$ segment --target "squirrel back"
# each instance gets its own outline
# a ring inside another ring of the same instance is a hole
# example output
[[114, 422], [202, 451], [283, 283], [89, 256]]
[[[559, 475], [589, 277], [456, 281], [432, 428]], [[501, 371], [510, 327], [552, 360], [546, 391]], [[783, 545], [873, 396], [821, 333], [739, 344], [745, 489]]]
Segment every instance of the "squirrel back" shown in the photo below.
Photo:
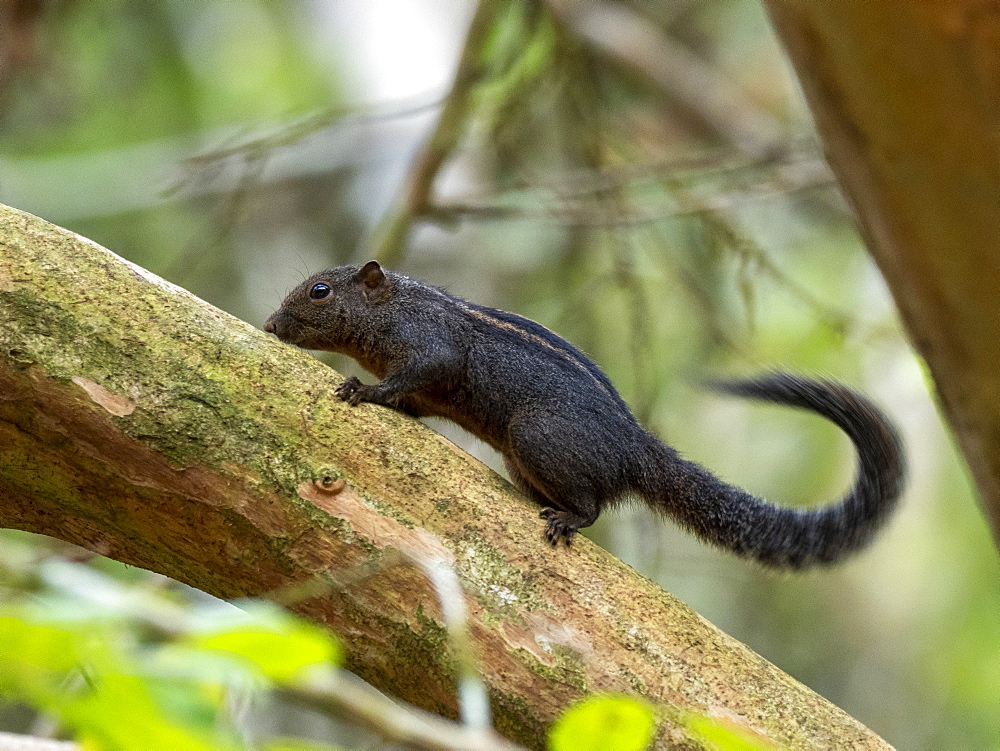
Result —
[[346, 353], [381, 380], [370, 386], [350, 377], [337, 391], [348, 403], [373, 402], [420, 416], [440, 416], [454, 421], [501, 452], [513, 483], [542, 508], [546, 539], [555, 544], [594, 522], [603, 508], [627, 495], [636, 495], [707, 541], [767, 565], [792, 567], [831, 562], [863, 546], [887, 517], [901, 493], [904, 469], [900, 442], [890, 422], [868, 400], [839, 384], [776, 373], [755, 380], [715, 383], [716, 389], [735, 395], [807, 409], [829, 419], [848, 434], [859, 455], [858, 475], [850, 492], [841, 502], [819, 509], [799, 510], [775, 506], [715, 477], [708, 470], [683, 458], [640, 425], [605, 374], [583, 353], [547, 328], [520, 316], [467, 302], [446, 292], [382, 268], [374, 260], [363, 266], [343, 266], [318, 273], [293, 290], [264, 326], [282, 340], [301, 347]]

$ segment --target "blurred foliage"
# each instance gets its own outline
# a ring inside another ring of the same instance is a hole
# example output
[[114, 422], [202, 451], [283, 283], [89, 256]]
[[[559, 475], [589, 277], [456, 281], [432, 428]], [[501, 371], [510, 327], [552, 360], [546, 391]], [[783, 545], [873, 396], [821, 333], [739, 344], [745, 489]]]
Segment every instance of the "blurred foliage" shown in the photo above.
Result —
[[778, 747], [768, 742], [746, 728], [738, 727], [733, 723], [698, 715], [690, 715], [685, 724], [688, 730], [696, 737], [702, 739], [708, 749], [712, 751], [777, 751]]
[[[911, 482], [902, 509], [870, 551], [835, 569], [781, 577], [706, 548], [639, 507], [605, 515], [588, 534], [723, 628], [896, 744], [909, 749], [1000, 748], [996, 695], [1000, 668], [1000, 567], [963, 468], [933, 406], [924, 372], [902, 335], [891, 302], [825, 167], [802, 104], [759, 4], [753, 0], [579, 3], [604, 10], [589, 28], [551, 10], [562, 4], [496, 0], [496, 17], [476, 58], [482, 66], [455, 146], [412, 224], [402, 269], [481, 303], [517, 310], [564, 334], [603, 366], [644, 421], [686, 454], [760, 495], [782, 501], [820, 502], [838, 495], [850, 480], [852, 454], [840, 435], [817, 419], [710, 397], [694, 387], [699, 373], [749, 373], [769, 366], [833, 375], [875, 396], [900, 422], [911, 457]], [[463, 0], [255, 0], [248, 2], [7, 1], [0, 15], [0, 200], [79, 232], [258, 325], [292, 285], [321, 267], [367, 257], [434, 122], [474, 6]], [[415, 78], [425, 76], [404, 98], [380, 99], [386, 81]], [[88, 563], [139, 587], [154, 581], [98, 560]], [[496, 466], [496, 456], [446, 425], [433, 424]], [[628, 46], [648, 32], [657, 44]], [[45, 616], [65, 631], [65, 614]]]
[[205, 597], [194, 597], [164, 580], [105, 561], [93, 568], [57, 555], [72, 551], [72, 546], [35, 544], [25, 535], [4, 534], [0, 565], [0, 590], [4, 595], [0, 616], [0, 697], [39, 712], [33, 730], [66, 733], [88, 749], [190, 751], [253, 748], [269, 749], [334, 748], [300, 740], [254, 739], [235, 706], [260, 705], [269, 687], [295, 685], [308, 670], [332, 670], [339, 658], [339, 648], [329, 633], [265, 603], [241, 603], [242, 609]]
[[553, 751], [600, 751], [604, 749], [615, 749], [619, 751], [643, 751], [651, 743], [656, 727], [654, 712], [647, 704], [627, 696], [604, 695], [592, 697], [569, 708], [552, 727], [549, 739], [549, 748]]

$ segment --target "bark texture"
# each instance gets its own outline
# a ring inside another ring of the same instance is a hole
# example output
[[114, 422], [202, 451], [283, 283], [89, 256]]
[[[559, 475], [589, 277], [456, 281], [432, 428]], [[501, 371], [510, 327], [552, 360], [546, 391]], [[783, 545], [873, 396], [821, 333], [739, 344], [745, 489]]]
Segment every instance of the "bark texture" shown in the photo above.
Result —
[[885, 748], [885, 742], [598, 547], [582, 539], [573, 548], [554, 551], [543, 542], [537, 511], [498, 476], [421, 424], [373, 404], [350, 408], [333, 397], [341, 378], [333, 370], [82, 238], [22, 212], [0, 207], [0, 492], [0, 525], [58, 537], [127, 563], [160, 572], [221, 597], [264, 596], [323, 577], [334, 584], [290, 606], [335, 631], [349, 650], [349, 667], [376, 686], [432, 711], [456, 716], [455, 665], [434, 590], [415, 560], [449, 562], [465, 590], [472, 636], [500, 732], [531, 747], [542, 748], [546, 727], [569, 703], [594, 691], [622, 691], [646, 696], [661, 712], [658, 747], [698, 747], [684, 723], [689, 711], [719, 718], [790, 748]]
[[855, 209], [868, 244], [896, 300], [914, 344], [930, 368], [943, 407], [974, 474], [995, 538], [1000, 542], [1000, 248], [1000, 5], [982, 0], [906, 0], [902, 2], [767, 0], [769, 10], [798, 74], [832, 166]]

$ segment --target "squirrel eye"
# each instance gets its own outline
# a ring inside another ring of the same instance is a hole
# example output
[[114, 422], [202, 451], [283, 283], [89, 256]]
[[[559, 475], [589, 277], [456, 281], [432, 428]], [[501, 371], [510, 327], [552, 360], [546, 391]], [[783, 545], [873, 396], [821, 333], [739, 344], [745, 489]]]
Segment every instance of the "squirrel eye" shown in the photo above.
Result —
[[331, 286], [323, 283], [318, 283], [313, 285], [309, 291], [309, 297], [314, 300], [321, 300], [329, 297], [332, 292]]

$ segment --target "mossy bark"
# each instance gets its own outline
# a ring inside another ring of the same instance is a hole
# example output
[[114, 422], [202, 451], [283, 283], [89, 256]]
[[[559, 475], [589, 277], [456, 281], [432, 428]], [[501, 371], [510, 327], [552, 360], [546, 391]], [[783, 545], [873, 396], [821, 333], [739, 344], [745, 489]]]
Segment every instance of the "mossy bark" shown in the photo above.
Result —
[[856, 211], [869, 248], [883, 272], [916, 347], [929, 366], [943, 406], [976, 479], [984, 509], [1000, 544], [1000, 303], [1000, 12], [996, 4], [974, 0], [906, 0], [902, 2], [859, 2], [855, 0], [767, 0], [768, 8], [799, 76], [834, 171]]
[[109, 557], [170, 576], [221, 597], [270, 596], [319, 577], [337, 583], [290, 606], [329, 627], [347, 645], [350, 668], [380, 688], [429, 710], [456, 715], [454, 665], [435, 592], [415, 560], [441, 560], [454, 566], [466, 593], [471, 632], [501, 733], [539, 749], [548, 724], [571, 702], [597, 690], [643, 694], [659, 708], [662, 719], [657, 746], [699, 746], [683, 723], [688, 711], [721, 718], [791, 748], [885, 748], [881, 739], [585, 539], [555, 551], [543, 542], [538, 511], [495, 474], [417, 421], [372, 404], [350, 409], [333, 395], [341, 376], [322, 364], [82, 238], [20, 211], [0, 207], [0, 501], [0, 524], [68, 540]]

